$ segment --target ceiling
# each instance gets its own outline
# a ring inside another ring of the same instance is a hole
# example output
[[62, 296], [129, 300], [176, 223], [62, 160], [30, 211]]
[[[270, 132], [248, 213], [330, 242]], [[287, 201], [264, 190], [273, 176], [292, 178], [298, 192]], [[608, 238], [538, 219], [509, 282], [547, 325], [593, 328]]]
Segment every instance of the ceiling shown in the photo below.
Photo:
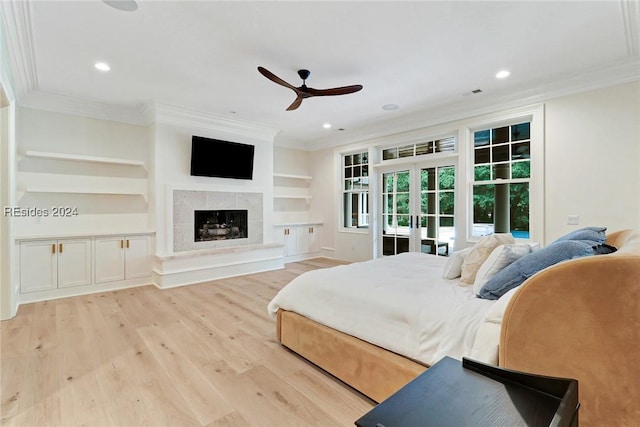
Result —
[[[559, 95], [640, 78], [639, 42], [640, 8], [637, 1], [441, 1], [348, 1], [139, 1], [135, 12], [118, 11], [101, 1], [2, 1], [3, 20], [18, 102], [22, 105], [67, 111], [77, 110], [142, 124], [144, 106], [161, 105], [241, 123], [253, 123], [278, 130], [275, 143], [309, 149], [342, 144], [458, 118], [511, 105], [520, 105]], [[257, 72], [260, 65], [297, 87], [301, 82], [295, 71], [303, 67], [312, 71], [306, 85], [317, 89], [358, 84], [365, 86], [362, 91], [347, 95], [306, 99], [296, 111], [284, 111], [295, 100], [295, 92], [271, 82]], [[94, 62], [105, 61], [112, 67], [108, 73], [95, 70]], [[512, 72], [508, 78], [496, 79], [495, 74], [504, 68]], [[397, 104], [400, 108], [394, 111], [382, 110], [385, 104]], [[323, 123], [332, 123], [331, 129], [323, 129]]]

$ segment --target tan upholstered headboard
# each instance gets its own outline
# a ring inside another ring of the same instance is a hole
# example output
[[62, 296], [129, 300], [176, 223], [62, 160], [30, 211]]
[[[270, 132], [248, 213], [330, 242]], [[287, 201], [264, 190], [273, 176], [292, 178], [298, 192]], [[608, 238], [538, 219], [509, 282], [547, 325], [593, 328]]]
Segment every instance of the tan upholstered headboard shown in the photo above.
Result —
[[609, 234], [606, 241], [619, 249], [615, 253], [571, 260], [545, 269], [527, 280], [513, 298], [505, 312], [502, 326], [499, 358], [501, 366], [527, 372], [578, 379], [581, 406], [579, 414], [581, 427], [620, 426], [640, 426], [640, 323], [640, 232], [626, 230]]

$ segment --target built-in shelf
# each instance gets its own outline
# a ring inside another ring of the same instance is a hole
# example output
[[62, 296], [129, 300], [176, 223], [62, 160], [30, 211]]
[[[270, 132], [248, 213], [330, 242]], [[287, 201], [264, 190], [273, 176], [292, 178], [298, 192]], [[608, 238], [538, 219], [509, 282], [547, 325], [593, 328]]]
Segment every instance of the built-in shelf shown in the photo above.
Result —
[[313, 198], [311, 196], [293, 195], [274, 195], [274, 199], [303, 199], [309, 201]]
[[312, 178], [311, 176], [288, 174], [275, 173], [272, 175], [276, 178], [281, 178], [294, 179], [305, 180], [309, 181], [313, 179]]
[[85, 194], [122, 195], [140, 195], [147, 201], [147, 191], [148, 183], [146, 178], [135, 178], [92, 176], [26, 172], [18, 172], [18, 191], [20, 197], [24, 192], [35, 193], [62, 193]]
[[55, 160], [63, 160], [83, 162], [97, 163], [117, 165], [136, 166], [144, 167], [145, 165], [144, 161], [140, 161], [124, 159], [103, 157], [61, 153], [46, 152], [27, 150], [25, 153], [25, 157]]

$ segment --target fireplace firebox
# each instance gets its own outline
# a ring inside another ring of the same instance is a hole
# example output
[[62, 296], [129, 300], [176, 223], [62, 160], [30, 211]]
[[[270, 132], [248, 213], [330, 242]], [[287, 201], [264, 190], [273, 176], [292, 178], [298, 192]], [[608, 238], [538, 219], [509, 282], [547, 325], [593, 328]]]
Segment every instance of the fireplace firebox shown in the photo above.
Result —
[[194, 224], [195, 242], [221, 240], [248, 238], [248, 210], [194, 210], [195, 218]]

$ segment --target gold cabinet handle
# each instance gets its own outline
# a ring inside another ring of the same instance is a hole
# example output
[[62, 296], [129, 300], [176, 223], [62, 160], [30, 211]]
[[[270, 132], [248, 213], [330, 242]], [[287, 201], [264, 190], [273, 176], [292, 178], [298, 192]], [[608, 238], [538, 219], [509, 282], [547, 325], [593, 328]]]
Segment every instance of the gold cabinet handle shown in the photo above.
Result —
[[124, 240], [120, 240], [120, 246], [122, 250], [124, 247]]
[[130, 247], [130, 240], [127, 239], [126, 242], [126, 248], [129, 249]]
[[56, 254], [56, 244], [52, 244], [52, 252], [50, 253], [55, 254]]
[[63, 245], [61, 242], [59, 245], [59, 253], [63, 253]]

